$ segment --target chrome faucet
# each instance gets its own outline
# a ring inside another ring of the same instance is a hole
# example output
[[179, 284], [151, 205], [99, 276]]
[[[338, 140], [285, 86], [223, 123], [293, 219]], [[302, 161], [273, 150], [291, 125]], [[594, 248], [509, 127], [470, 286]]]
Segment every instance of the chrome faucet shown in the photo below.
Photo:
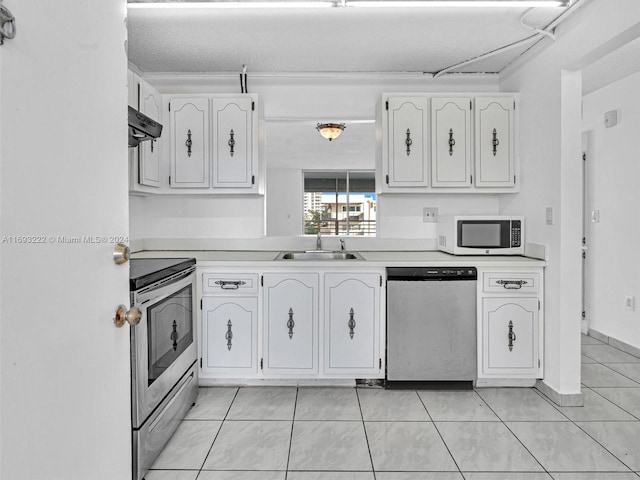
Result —
[[345, 241], [342, 237], [340, 240], [340, 247], [341, 251], [345, 251]]
[[321, 233], [319, 229], [317, 233], [316, 246], [316, 250], [322, 250], [322, 244]]

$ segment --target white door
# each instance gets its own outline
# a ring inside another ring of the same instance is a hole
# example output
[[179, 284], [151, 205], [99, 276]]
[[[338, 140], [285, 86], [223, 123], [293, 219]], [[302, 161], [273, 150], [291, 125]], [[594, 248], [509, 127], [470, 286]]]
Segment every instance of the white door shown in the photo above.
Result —
[[478, 97], [475, 101], [475, 135], [476, 155], [475, 162], [476, 174], [475, 185], [479, 187], [513, 187], [515, 183], [513, 134], [514, 122], [514, 99], [510, 97]]
[[345, 375], [355, 375], [363, 373], [378, 374], [380, 361], [379, 336], [380, 274], [342, 274], [326, 273], [325, 278], [325, 367], [328, 372]]
[[111, 258], [115, 241], [128, 237], [127, 60], [124, 47], [127, 34], [125, 25], [126, 1], [120, 0], [104, 2], [32, 0], [4, 0], [3, 4], [17, 19], [17, 36], [0, 47], [0, 155], [2, 162], [0, 193], [0, 234], [1, 320], [0, 376], [2, 433], [0, 445], [0, 477], [8, 479], [58, 478], [67, 479], [131, 479], [130, 346], [129, 327], [115, 328], [112, 320], [117, 304], [129, 304], [128, 264], [116, 265]]
[[205, 98], [175, 98], [170, 100], [171, 146], [171, 175], [170, 184], [171, 188], [208, 188], [210, 184], [209, 164], [210, 154], [209, 143], [210, 139], [209, 124], [209, 100]]
[[253, 101], [251, 97], [223, 98], [212, 99], [213, 128], [214, 137], [213, 186], [217, 188], [243, 188], [250, 189], [254, 186], [253, 175], [253, 114], [252, 107]]
[[483, 373], [489, 375], [495, 374], [499, 375], [516, 376], [520, 378], [535, 378], [539, 372], [538, 335], [538, 298], [532, 297], [521, 298], [486, 298], [482, 299], [483, 363]]
[[[160, 181], [161, 169], [160, 165], [161, 157], [161, 143], [160, 138], [141, 142], [139, 146], [139, 167], [138, 178], [140, 184], [153, 187], [160, 187]], [[152, 87], [147, 82], [140, 82], [140, 111], [163, 125], [163, 135], [168, 136], [168, 130], [163, 123], [162, 114], [162, 99], [160, 93]]]
[[318, 293], [319, 279], [317, 274], [264, 274], [264, 330], [263, 334], [264, 348], [263, 370], [265, 374], [317, 374], [318, 324]]
[[431, 134], [432, 154], [432, 187], [470, 187], [472, 178], [471, 169], [471, 98], [432, 98], [431, 103]]
[[203, 361], [203, 373], [225, 373], [243, 375], [257, 372], [257, 298], [209, 297], [204, 297], [203, 302], [203, 337], [202, 341]]
[[428, 144], [427, 140], [428, 128], [428, 117], [427, 101], [426, 97], [389, 97], [388, 102], [388, 161], [387, 176], [385, 180], [389, 187], [428, 187]]

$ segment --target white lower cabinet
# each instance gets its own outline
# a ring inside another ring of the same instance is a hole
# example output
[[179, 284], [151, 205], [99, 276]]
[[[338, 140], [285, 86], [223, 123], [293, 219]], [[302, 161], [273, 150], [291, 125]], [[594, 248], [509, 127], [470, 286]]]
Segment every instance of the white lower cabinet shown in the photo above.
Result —
[[508, 385], [509, 380], [529, 380], [543, 378], [543, 353], [542, 290], [542, 272], [543, 271], [512, 272], [479, 272], [478, 295], [479, 334], [478, 339], [479, 364], [478, 375], [479, 383], [483, 384], [492, 379], [501, 380], [503, 385]]
[[332, 379], [384, 378], [384, 320], [383, 269], [364, 269], [344, 272], [335, 268], [300, 268], [298, 272], [274, 268], [259, 273], [242, 271], [238, 268], [220, 272], [212, 267], [199, 267], [199, 291], [202, 298], [200, 333], [201, 368], [200, 379], [203, 384], [214, 383], [219, 379], [252, 380], [258, 382], [262, 380]]
[[264, 350], [263, 371], [265, 375], [273, 374], [309, 375], [316, 375], [318, 371], [318, 303], [319, 275], [311, 273], [297, 274], [273, 274], [264, 274], [263, 279], [264, 316], [263, 321], [263, 346]]
[[324, 347], [325, 371], [334, 374], [352, 376], [356, 374], [378, 374], [381, 368], [380, 345], [380, 274], [359, 274], [355, 275], [332, 273], [326, 273], [325, 278], [325, 318]]
[[211, 297], [205, 297], [203, 301], [202, 316], [203, 320], [202, 329], [203, 340], [202, 363], [202, 373], [241, 375], [257, 373], [258, 303], [257, 298]]

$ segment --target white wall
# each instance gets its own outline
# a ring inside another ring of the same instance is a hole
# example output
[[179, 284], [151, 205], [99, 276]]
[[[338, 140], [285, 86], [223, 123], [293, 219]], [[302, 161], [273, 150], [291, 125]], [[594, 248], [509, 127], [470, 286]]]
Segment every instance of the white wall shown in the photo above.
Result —
[[[248, 74], [250, 92], [259, 94], [260, 113], [264, 121], [266, 144], [262, 161], [266, 161], [266, 190], [264, 200], [260, 197], [225, 196], [196, 198], [192, 196], [152, 196], [132, 199], [131, 215], [133, 238], [212, 238], [259, 238], [265, 230], [268, 237], [287, 237], [302, 235], [302, 171], [306, 169], [375, 169], [375, 125], [357, 122], [375, 119], [376, 104], [384, 92], [497, 92], [497, 79], [470, 76], [463, 81], [459, 79], [434, 80], [428, 77], [412, 75], [310, 75], [275, 77]], [[498, 213], [498, 197], [491, 195], [432, 195], [388, 195], [379, 197], [378, 219], [380, 238], [432, 239], [425, 248], [435, 247], [435, 226], [422, 221], [422, 206], [438, 207], [442, 213]], [[145, 78], [163, 93], [238, 93], [238, 76], [185, 76], [149, 75]], [[347, 122], [347, 128], [341, 137], [329, 143], [319, 135], [315, 128], [317, 121], [343, 121]], [[266, 226], [262, 216], [266, 207]]]
[[[587, 211], [600, 210], [600, 223], [587, 223], [589, 277], [587, 281], [588, 290], [587, 317], [589, 327], [640, 349], [640, 284], [638, 280], [638, 267], [640, 263], [640, 250], [634, 247], [640, 235], [640, 191], [637, 180], [640, 176], [640, 159], [638, 155], [638, 135], [640, 131], [640, 73], [636, 73], [585, 96], [583, 102], [583, 129], [589, 132], [592, 141], [586, 165], [589, 189]], [[609, 129], [604, 127], [604, 113], [616, 109], [618, 113], [618, 125]], [[630, 311], [624, 307], [625, 296], [635, 296], [637, 309]]]
[[[528, 57], [526, 63], [518, 63], [502, 74], [500, 84], [501, 90], [520, 92], [520, 116], [521, 194], [500, 199], [501, 212], [524, 214], [527, 220], [527, 241], [548, 245], [548, 266], [546, 270], [545, 347], [546, 368], [544, 382], [559, 393], [573, 394], [580, 392], [580, 319], [581, 225], [581, 126], [580, 107], [581, 89], [580, 70], [605, 53], [602, 46], [640, 21], [640, 11], [636, 0], [616, 0], [616, 8], [611, 8], [611, 3], [603, 0], [581, 1], [577, 12], [557, 29], [557, 41], [533, 56]], [[553, 207], [555, 214], [554, 225], [545, 225], [545, 207]]]

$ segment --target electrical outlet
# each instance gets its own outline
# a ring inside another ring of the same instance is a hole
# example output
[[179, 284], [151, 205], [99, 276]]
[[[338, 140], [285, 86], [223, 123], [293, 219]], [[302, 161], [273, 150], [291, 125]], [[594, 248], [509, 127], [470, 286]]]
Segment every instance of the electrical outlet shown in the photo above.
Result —
[[423, 207], [423, 222], [437, 222], [438, 213], [438, 209], [437, 208], [427, 207]]
[[635, 296], [625, 296], [625, 309], [632, 311], [636, 310], [635, 309]]
[[600, 214], [599, 210], [596, 209], [591, 211], [591, 219], [592, 223], [599, 223], [600, 221]]
[[552, 225], [554, 224], [553, 211], [553, 207], [546, 207], [546, 225]]

